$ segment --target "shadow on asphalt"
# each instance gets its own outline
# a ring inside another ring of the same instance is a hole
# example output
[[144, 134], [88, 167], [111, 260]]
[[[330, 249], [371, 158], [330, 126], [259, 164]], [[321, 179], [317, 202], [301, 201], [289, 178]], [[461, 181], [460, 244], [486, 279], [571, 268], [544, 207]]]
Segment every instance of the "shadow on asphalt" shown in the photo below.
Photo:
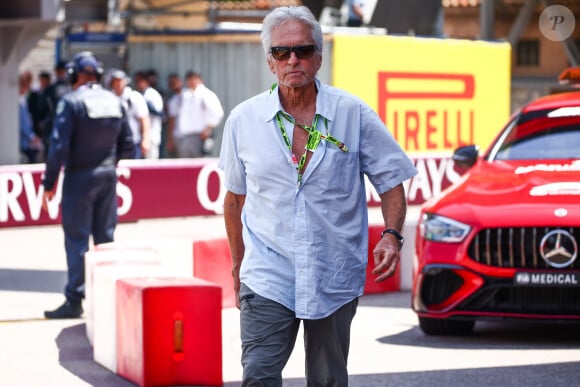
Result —
[[[407, 387], [428, 386], [432, 387], [469, 386], [499, 386], [504, 387], [539, 386], [565, 386], [578, 385], [578, 363], [559, 363], [524, 366], [479, 368], [393, 373], [358, 375], [349, 376], [349, 387]], [[305, 382], [289, 383], [284, 382], [284, 387], [290, 386], [292, 387], [305, 386]]]
[[67, 271], [36, 270], [30, 269], [0, 269], [0, 291], [23, 291], [57, 293], [62, 293], [66, 282]]
[[580, 322], [554, 322], [506, 321], [500, 322], [478, 321], [472, 334], [468, 335], [429, 336], [424, 334], [418, 326], [394, 335], [381, 337], [377, 341], [386, 344], [422, 347], [453, 349], [504, 349], [508, 350], [515, 349], [577, 349], [580, 345]]
[[56, 339], [56, 343], [59, 351], [59, 362], [61, 366], [87, 383], [93, 386], [130, 387], [136, 385], [103, 367], [93, 360], [93, 350], [86, 336], [86, 323], [71, 326], [63, 329]]
[[[59, 351], [59, 362], [62, 367], [85, 382], [96, 387], [131, 387], [136, 385], [132, 382], [112, 372], [94, 361], [93, 356], [93, 350], [86, 336], [86, 323], [80, 324], [64, 328], [56, 338], [56, 344]], [[305, 379], [294, 379], [289, 381], [288, 386], [305, 386]], [[226, 382], [223, 387], [239, 387], [241, 382]], [[285, 380], [284, 386], [287, 385]], [[203, 386], [194, 386], [197, 387], [205, 387]]]
[[[387, 387], [391, 386], [402, 387], [429, 386], [520, 386], [524, 383], [533, 386], [551, 385], [558, 386], [577, 385], [579, 362], [570, 362], [524, 366], [498, 367], [430, 371], [353, 375], [349, 377], [349, 387]], [[59, 364], [85, 382], [96, 387], [130, 387], [134, 384], [94, 362], [92, 350], [85, 333], [85, 324], [81, 323], [62, 330], [55, 340], [59, 351]], [[400, 335], [392, 336], [403, 340], [390, 340], [394, 344], [412, 345], [406, 337], [411, 336], [413, 341], [420, 340], [425, 346], [456, 348], [508, 348], [517, 344], [520, 349], [524, 347], [523, 337], [529, 341], [533, 336], [533, 331], [514, 338], [514, 330], [507, 330], [502, 333], [498, 330], [484, 327], [471, 337], [456, 338], [452, 337], [440, 338], [427, 337], [415, 332], [407, 331]], [[304, 378], [284, 379], [284, 387], [302, 387], [307, 384]], [[537, 347], [539, 343], [563, 347], [551, 340], [537, 338], [536, 345], [532, 342], [530, 347]], [[241, 382], [226, 382], [223, 387], [239, 387]], [[569, 347], [577, 346], [579, 340], [567, 343]], [[443, 344], [456, 342], [456, 346]], [[567, 335], [563, 332], [562, 337]]]
[[[379, 338], [379, 342], [386, 344], [421, 347], [457, 349], [577, 349], [580, 345], [580, 322], [564, 321], [557, 321], [510, 320], [494, 321], [477, 321], [473, 334], [462, 336], [426, 336], [417, 325], [405, 331], [392, 335]], [[364, 295], [359, 301], [359, 306], [394, 308], [411, 308], [411, 293], [406, 291]]]

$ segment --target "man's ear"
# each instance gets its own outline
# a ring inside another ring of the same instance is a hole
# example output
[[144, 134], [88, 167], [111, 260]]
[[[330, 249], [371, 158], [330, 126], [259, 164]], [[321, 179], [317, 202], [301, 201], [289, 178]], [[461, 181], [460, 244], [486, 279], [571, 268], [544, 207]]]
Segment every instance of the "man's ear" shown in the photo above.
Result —
[[322, 65], [322, 55], [318, 55], [317, 60], [317, 74], [320, 69]]
[[274, 63], [274, 59], [272, 57], [268, 56], [267, 59], [267, 63], [269, 68], [272, 73], [272, 74], [276, 75], [276, 73]]

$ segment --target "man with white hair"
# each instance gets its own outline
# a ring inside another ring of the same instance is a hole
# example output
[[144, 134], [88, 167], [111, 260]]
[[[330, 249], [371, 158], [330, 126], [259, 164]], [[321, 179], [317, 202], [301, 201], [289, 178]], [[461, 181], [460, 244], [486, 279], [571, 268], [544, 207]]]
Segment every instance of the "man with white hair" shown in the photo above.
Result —
[[121, 98], [127, 112], [127, 116], [132, 133], [135, 146], [135, 158], [140, 159], [144, 158], [147, 154], [151, 146], [150, 137], [150, 118], [146, 100], [142, 94], [128, 86], [130, 79], [123, 70], [113, 70], [110, 75], [110, 86], [112, 91]]
[[376, 282], [384, 281], [396, 272], [404, 239], [400, 234], [407, 210], [403, 182], [418, 173], [412, 162], [397, 143], [376, 112], [359, 98], [335, 87], [324, 84], [315, 77], [322, 64], [323, 37], [320, 25], [307, 7], [277, 7], [263, 20], [261, 37], [268, 67], [278, 80], [271, 88], [241, 103], [232, 110], [225, 124], [219, 166], [224, 172], [224, 219], [232, 260], [232, 273], [237, 305], [240, 309], [240, 327], [242, 346], [243, 386], [282, 386], [282, 371], [292, 352], [300, 325], [304, 327], [304, 343], [307, 386], [348, 386], [347, 362], [350, 340], [350, 327], [357, 308], [358, 298], [363, 294], [368, 260], [368, 212], [366, 200], [365, 174], [379, 194], [385, 230], [373, 250], [374, 262], [372, 273]]

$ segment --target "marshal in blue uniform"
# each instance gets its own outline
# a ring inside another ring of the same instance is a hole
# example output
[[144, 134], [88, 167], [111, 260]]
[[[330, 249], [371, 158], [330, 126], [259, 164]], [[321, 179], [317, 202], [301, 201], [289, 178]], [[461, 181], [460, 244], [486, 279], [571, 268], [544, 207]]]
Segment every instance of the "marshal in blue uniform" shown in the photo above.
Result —
[[45, 312], [45, 318], [78, 318], [83, 314], [82, 303], [84, 296], [84, 256], [89, 247], [89, 239], [91, 234], [95, 245], [113, 241], [117, 221], [116, 172], [117, 162], [122, 158], [134, 158], [134, 148], [131, 132], [122, 103], [118, 97], [98, 84], [103, 71], [102, 66], [90, 51], [77, 54], [67, 65], [67, 72], [73, 91], [63, 96], [57, 105], [56, 116], [50, 138], [50, 145], [43, 182], [44, 190], [44, 207], [54, 197], [61, 168], [64, 167], [64, 177], [62, 185], [62, 225], [65, 237], [65, 247], [67, 259], [68, 279], [65, 289], [66, 302], [55, 310]]

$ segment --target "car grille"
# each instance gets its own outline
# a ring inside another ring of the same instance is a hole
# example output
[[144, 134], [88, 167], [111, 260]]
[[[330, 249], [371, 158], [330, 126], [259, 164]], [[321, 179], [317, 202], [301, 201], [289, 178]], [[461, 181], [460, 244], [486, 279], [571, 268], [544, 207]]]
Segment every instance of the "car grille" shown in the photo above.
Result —
[[[483, 315], [494, 314], [512, 315], [513, 317], [544, 318], [580, 319], [580, 286], [517, 286], [512, 278], [505, 278], [486, 276], [484, 284], [472, 294], [462, 300], [453, 310], [454, 314], [461, 315], [463, 311], [468, 315], [479, 314]], [[432, 267], [425, 271], [423, 280], [421, 284], [420, 299], [426, 310], [434, 308], [448, 300], [457, 291], [461, 291], [464, 282], [453, 267]]]
[[[504, 228], [484, 229], [479, 232], [471, 242], [468, 249], [468, 257], [476, 262], [493, 267], [535, 269], [550, 268], [540, 255], [540, 244], [543, 237], [549, 232], [556, 229], [566, 230], [573, 235], [576, 241], [580, 241], [580, 227], [565, 228], [553, 227], [515, 227], [511, 228]], [[567, 269], [580, 269], [580, 259], [576, 259]]]
[[424, 304], [429, 306], [441, 303], [448, 299], [451, 295], [461, 288], [463, 284], [463, 280], [458, 274], [451, 270], [434, 270], [425, 274], [421, 290], [421, 298]]
[[519, 314], [528, 315], [532, 314], [556, 317], [576, 315], [580, 318], [580, 287], [514, 287], [511, 283], [503, 285], [498, 281], [488, 281], [488, 284], [471, 297], [457, 307], [458, 311]]

